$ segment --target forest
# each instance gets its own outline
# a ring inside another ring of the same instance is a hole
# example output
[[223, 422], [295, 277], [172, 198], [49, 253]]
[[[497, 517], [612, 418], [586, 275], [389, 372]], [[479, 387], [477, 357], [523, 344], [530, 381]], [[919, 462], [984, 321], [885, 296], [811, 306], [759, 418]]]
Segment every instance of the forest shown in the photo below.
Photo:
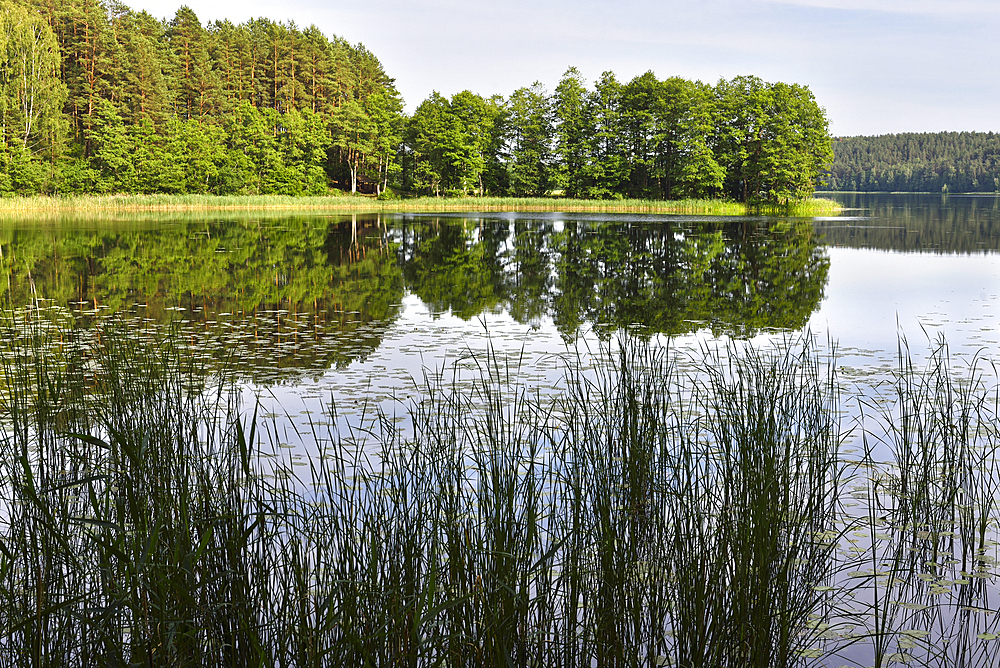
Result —
[[834, 160], [826, 177], [828, 189], [837, 191], [890, 192], [1000, 192], [1000, 134], [976, 132], [943, 132], [939, 133], [911, 133], [838, 138], [833, 141]]
[[402, 194], [538, 196], [669, 199], [720, 197], [745, 202], [785, 202], [810, 196], [833, 157], [826, 115], [808, 87], [741, 76], [712, 85], [676, 77], [659, 80], [651, 71], [623, 83], [607, 71], [589, 88], [577, 69], [569, 68], [551, 94], [539, 83], [488, 98], [466, 90], [447, 98], [435, 91], [408, 116], [394, 82], [373, 53], [338, 36], [327, 37], [317, 28], [259, 18], [240, 24], [222, 20], [203, 25], [191, 8], [182, 5], [171, 20], [161, 20], [112, 0], [0, 0], [0, 195], [125, 193], [322, 195], [342, 191], [392, 197]]

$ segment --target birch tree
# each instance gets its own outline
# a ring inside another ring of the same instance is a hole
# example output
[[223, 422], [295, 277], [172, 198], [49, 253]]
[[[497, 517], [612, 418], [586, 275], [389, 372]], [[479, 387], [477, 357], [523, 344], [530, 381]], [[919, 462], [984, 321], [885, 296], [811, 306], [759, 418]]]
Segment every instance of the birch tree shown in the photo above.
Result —
[[59, 79], [60, 56], [55, 36], [44, 18], [30, 9], [0, 0], [0, 125], [4, 146], [19, 145], [23, 152], [38, 152], [53, 144], [61, 124], [61, 109], [66, 97], [66, 88]]

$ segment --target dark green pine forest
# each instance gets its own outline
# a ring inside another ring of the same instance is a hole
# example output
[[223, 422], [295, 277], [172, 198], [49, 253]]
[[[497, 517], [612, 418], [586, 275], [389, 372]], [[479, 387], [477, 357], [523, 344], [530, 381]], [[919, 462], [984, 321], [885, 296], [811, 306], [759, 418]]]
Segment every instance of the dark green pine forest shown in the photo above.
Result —
[[720, 197], [749, 202], [781, 202], [810, 196], [833, 157], [827, 119], [808, 87], [743, 76], [709, 85], [676, 77], [661, 80], [650, 72], [623, 83], [608, 71], [589, 87], [575, 68], [568, 69], [552, 93], [537, 82], [505, 96], [484, 97], [466, 90], [448, 98], [434, 92], [408, 116], [393, 80], [373, 53], [338, 36], [327, 37], [317, 28], [256, 18], [240, 25], [225, 21], [202, 25], [192, 8], [183, 5], [169, 21], [134, 11], [114, 0], [0, 0], [0, 195], [148, 193], [270, 194], [311, 195], [345, 191], [387, 196], [399, 194], [538, 196], [561, 194], [581, 198], [641, 198], [664, 199]]
[[894, 134], [871, 137], [854, 137], [838, 138], [833, 141], [834, 160], [825, 179], [830, 190], [842, 191], [951, 192], [1000, 192], [1000, 134], [975, 132], [943, 132]]

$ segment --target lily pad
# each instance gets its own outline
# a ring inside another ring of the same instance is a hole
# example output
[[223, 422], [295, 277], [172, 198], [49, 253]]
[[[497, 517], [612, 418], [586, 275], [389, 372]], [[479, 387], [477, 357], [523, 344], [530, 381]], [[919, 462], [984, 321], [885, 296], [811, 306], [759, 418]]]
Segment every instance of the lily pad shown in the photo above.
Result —
[[914, 638], [922, 638], [927, 636], [931, 633], [927, 630], [911, 629], [910, 629], [900, 631], [901, 634]]
[[900, 607], [912, 610], [918, 611], [927, 609], [930, 606], [922, 604], [903, 602], [895, 602]]

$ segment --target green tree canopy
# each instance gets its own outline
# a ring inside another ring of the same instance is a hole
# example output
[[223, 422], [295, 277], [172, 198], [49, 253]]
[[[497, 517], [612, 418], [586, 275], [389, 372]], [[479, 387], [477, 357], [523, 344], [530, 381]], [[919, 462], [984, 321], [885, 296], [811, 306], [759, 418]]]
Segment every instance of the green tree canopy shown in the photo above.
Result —
[[417, 190], [433, 194], [452, 193], [466, 195], [472, 192], [484, 195], [490, 169], [496, 166], [498, 146], [501, 141], [503, 110], [495, 100], [488, 100], [468, 91], [461, 91], [449, 100], [435, 92], [418, 107], [409, 121], [405, 136], [411, 152], [410, 181]]
[[894, 192], [1000, 192], [1000, 134], [975, 132], [943, 132], [893, 134], [874, 137], [847, 137], [835, 139], [833, 143], [834, 160], [825, 176], [830, 189], [839, 191]]
[[553, 149], [554, 130], [552, 109], [548, 95], [540, 82], [535, 82], [531, 87], [521, 88], [512, 94], [509, 101], [510, 187], [513, 194], [520, 196], [534, 196], [546, 194], [552, 186], [555, 175]]
[[44, 173], [39, 163], [44, 160], [52, 161], [62, 141], [65, 127], [62, 106], [66, 98], [66, 88], [59, 77], [60, 59], [59, 48], [54, 34], [44, 17], [31, 8], [0, 0], [0, 191], [31, 192], [43, 187]]
[[[334, 188], [379, 196], [390, 187], [439, 195], [494, 195], [661, 199], [722, 196], [749, 202], [784, 202], [809, 195], [832, 157], [826, 117], [807, 87], [740, 77], [712, 86], [676, 77], [661, 80], [650, 71], [624, 83], [607, 71], [589, 89], [578, 69], [568, 68], [551, 96], [540, 82], [488, 99], [467, 89], [447, 98], [435, 92], [407, 119], [395, 83], [371, 50], [311, 27], [259, 17], [240, 24], [222, 20], [204, 26], [190, 6], [181, 6], [168, 22], [131, 9], [117, 0], [3, 0], [0, 21], [0, 193], [322, 193]], [[995, 179], [977, 166], [976, 182], [992, 183]]]
[[729, 81], [721, 80], [715, 88], [719, 113], [715, 136], [715, 151], [718, 162], [726, 169], [725, 190], [729, 196], [744, 202], [772, 201], [779, 202], [802, 198], [812, 193], [833, 156], [825, 111], [817, 103], [808, 87], [781, 83], [769, 84], [756, 77], [742, 76]]

